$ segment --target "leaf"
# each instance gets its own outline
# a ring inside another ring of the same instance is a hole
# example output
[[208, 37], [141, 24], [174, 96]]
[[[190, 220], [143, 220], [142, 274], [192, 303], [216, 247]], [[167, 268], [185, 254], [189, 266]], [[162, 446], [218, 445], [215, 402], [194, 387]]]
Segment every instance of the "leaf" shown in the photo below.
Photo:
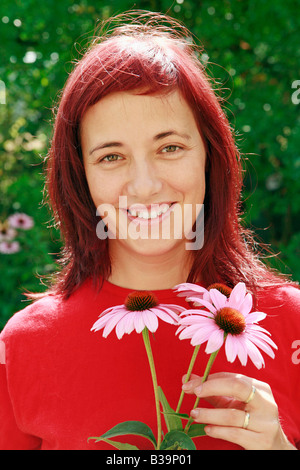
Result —
[[109, 440], [111, 439], [106, 439], [99, 437], [91, 437], [87, 440], [91, 439], [95, 439], [96, 441], [97, 442], [102, 441], [107, 443], [111, 445], [119, 450], [141, 450], [136, 447], [136, 446], [126, 443], [122, 443], [115, 441]]
[[163, 412], [166, 424], [168, 431], [175, 430], [183, 430], [182, 422], [181, 421], [180, 416], [179, 418], [173, 409], [172, 409], [167, 400], [161, 387], [158, 387], [158, 389], [159, 399], [161, 403], [163, 408]]
[[181, 419], [188, 419], [191, 417], [188, 414], [184, 413], [177, 413], [173, 411], [174, 412], [164, 412], [163, 414], [168, 416], [179, 417]]
[[160, 447], [160, 450], [196, 450], [196, 447], [194, 443], [190, 437], [182, 431], [176, 430], [172, 430], [166, 434], [162, 443]]
[[126, 421], [121, 423], [120, 423], [115, 426], [101, 436], [99, 437], [94, 437], [91, 439], [97, 439], [97, 442], [103, 440], [113, 437], [124, 435], [138, 435], [146, 438], [151, 441], [156, 449], [156, 440], [152, 431], [150, 427], [144, 423], [139, 421]]
[[206, 435], [204, 428], [207, 425], [205, 424], [197, 424], [197, 423], [191, 425], [188, 431], [188, 436], [192, 437], [191, 438], [195, 437], [202, 436]]

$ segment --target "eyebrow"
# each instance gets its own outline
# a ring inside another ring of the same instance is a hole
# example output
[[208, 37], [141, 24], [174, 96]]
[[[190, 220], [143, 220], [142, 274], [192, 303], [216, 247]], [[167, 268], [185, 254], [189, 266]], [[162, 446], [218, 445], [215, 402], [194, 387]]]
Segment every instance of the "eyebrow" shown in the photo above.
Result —
[[[174, 130], [168, 130], [170, 131], [163, 132], [158, 134], [154, 136], [153, 140], [156, 141], [173, 135], [181, 137], [186, 139], [190, 139], [191, 137], [190, 135], [183, 133], [178, 132]], [[120, 142], [114, 141], [110, 141], [112, 142], [106, 142], [102, 144], [100, 144], [93, 148], [89, 151], [89, 155], [90, 155], [96, 151], [101, 149], [115, 147], [121, 147], [125, 145]]]
[[93, 148], [89, 151], [89, 156], [97, 150], [106, 148], [115, 147], [121, 147], [123, 144], [119, 142], [108, 142], [106, 143], [100, 144]]
[[187, 139], [190, 139], [191, 137], [190, 135], [183, 133], [178, 132], [174, 130], [170, 130], [156, 135], [154, 138], [155, 141], [174, 135]]

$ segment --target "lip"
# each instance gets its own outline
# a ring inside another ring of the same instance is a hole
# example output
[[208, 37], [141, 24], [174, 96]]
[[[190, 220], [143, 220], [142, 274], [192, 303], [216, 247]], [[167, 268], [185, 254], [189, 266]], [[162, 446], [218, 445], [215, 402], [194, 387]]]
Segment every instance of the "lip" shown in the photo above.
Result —
[[[165, 202], [161, 203], [156, 203], [149, 205], [133, 205], [126, 209], [127, 216], [130, 221], [136, 224], [148, 225], [155, 224], [159, 223], [170, 215], [172, 209], [176, 202]], [[149, 216], [150, 213], [151, 215], [151, 211], [157, 211], [159, 207], [162, 207], [169, 206], [166, 212], [160, 214], [156, 217], [150, 217], [144, 218], [133, 215], [128, 211], [135, 212], [143, 212], [147, 211]]]

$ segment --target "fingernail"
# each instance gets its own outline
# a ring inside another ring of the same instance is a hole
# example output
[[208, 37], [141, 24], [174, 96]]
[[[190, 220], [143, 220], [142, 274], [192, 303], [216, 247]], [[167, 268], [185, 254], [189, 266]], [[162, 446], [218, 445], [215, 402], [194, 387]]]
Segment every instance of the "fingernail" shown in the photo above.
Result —
[[192, 410], [190, 414], [191, 417], [195, 419], [195, 417], [196, 419], [198, 415], [198, 411], [196, 410]]
[[188, 391], [192, 389], [192, 384], [190, 383], [186, 383], [182, 385], [182, 389], [185, 391]]
[[211, 431], [211, 427], [207, 426], [206, 427], [205, 425], [204, 430], [207, 435], [209, 435]]

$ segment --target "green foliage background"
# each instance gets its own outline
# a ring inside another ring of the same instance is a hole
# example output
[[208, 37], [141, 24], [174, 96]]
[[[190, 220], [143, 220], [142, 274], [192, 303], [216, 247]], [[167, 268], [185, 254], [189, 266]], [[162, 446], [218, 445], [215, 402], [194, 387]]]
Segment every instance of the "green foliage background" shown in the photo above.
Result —
[[300, 104], [292, 102], [293, 93], [300, 98], [292, 84], [300, 78], [300, 16], [296, 0], [280, 0], [226, 0], [147, 0], [134, 2], [127, 0], [79, 0], [75, 2], [68, 0], [0, 0], [0, 79], [5, 87], [6, 103], [0, 104], [0, 222], [4, 222], [8, 216], [16, 212], [23, 212], [33, 217], [36, 225], [30, 230], [19, 234], [19, 239], [22, 249], [16, 254], [0, 254], [0, 329], [13, 313], [24, 306], [24, 290], [39, 291], [45, 289], [37, 275], [45, 275], [55, 270], [55, 255], [60, 249], [59, 233], [49, 228], [50, 214], [42, 204], [43, 167], [42, 162], [46, 154], [51, 134], [52, 108], [79, 52], [93, 34], [98, 21], [133, 8], [164, 12], [183, 21], [204, 46], [202, 58], [226, 101], [226, 111], [237, 135], [237, 142], [244, 155], [246, 170], [244, 195], [245, 223], [255, 229], [260, 239], [271, 244], [275, 252], [280, 252], [280, 260], [273, 258], [268, 261], [285, 273], [291, 273], [295, 280], [300, 280], [300, 268], [298, 262], [300, 235], [299, 217], [300, 129]]

